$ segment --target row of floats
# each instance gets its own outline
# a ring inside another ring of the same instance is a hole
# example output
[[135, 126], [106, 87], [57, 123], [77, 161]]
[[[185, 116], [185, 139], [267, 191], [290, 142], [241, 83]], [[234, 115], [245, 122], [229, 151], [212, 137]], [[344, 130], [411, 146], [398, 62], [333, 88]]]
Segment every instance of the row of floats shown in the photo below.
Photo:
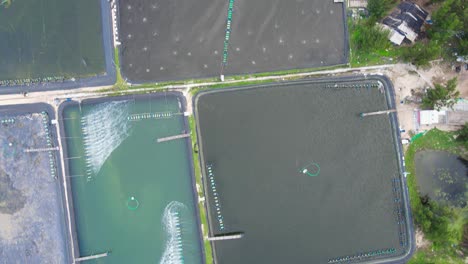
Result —
[[396, 178], [392, 178], [392, 189], [394, 197], [395, 205], [395, 216], [398, 227], [398, 231], [399, 239], [400, 246], [406, 246], [407, 241], [406, 236], [406, 228], [405, 217], [403, 208], [404, 204], [402, 201], [402, 196], [403, 196], [401, 187], [400, 186], [400, 179]]
[[0, 80], [0, 86], [26, 86], [38, 84], [43, 84], [59, 82], [63, 82], [67, 79], [66, 78], [62, 76], [53, 76], [53, 77], [33, 78], [18, 79], [12, 80]]
[[[48, 112], [43, 111], [42, 113], [41, 111], [42, 119], [42, 125], [43, 125], [46, 137], [47, 145], [48, 148], [52, 148], [52, 143], [51, 134], [49, 128], [49, 117], [47, 113]], [[57, 167], [55, 163], [54, 154], [53, 150], [48, 150], [49, 163], [51, 176], [54, 178], [56, 178], [57, 171]]]
[[387, 249], [378, 250], [367, 252], [361, 253], [349, 256], [345, 256], [331, 259], [328, 260], [328, 263], [339, 263], [356, 261], [361, 260], [367, 258], [382, 256], [393, 254], [397, 251], [393, 248], [389, 248]]
[[381, 88], [382, 86], [383, 85], [379, 82], [372, 82], [370, 83], [353, 84], [343, 83], [328, 84], [324, 87], [329, 88], [350, 88], [359, 89], [368, 88], [366, 89], [375, 88]]
[[129, 116], [126, 118], [130, 121], [136, 121], [146, 119], [156, 119], [167, 118], [171, 118], [173, 115], [173, 113], [169, 112], [162, 112], [158, 113], [152, 113], [134, 114]]
[[221, 207], [219, 199], [215, 181], [214, 179], [213, 164], [209, 163], [207, 166], [208, 180], [210, 188], [213, 194], [216, 213], [216, 217], [218, 221], [220, 230], [225, 230], [225, 228], [222, 214]]
[[4, 119], [0, 120], [0, 124], [11, 124], [15, 123], [15, 119], [13, 118], [6, 118], [8, 119]]

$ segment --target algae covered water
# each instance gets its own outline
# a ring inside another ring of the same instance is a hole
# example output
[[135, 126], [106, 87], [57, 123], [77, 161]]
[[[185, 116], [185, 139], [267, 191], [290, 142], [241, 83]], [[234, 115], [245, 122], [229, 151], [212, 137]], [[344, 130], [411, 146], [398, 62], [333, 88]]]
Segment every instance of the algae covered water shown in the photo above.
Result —
[[416, 177], [418, 182], [419, 190], [422, 195], [428, 195], [429, 198], [439, 202], [459, 207], [466, 207], [468, 198], [468, 161], [467, 161], [456, 155], [441, 151], [421, 151], [415, 154]]
[[202, 263], [202, 258], [190, 170], [189, 149], [185, 138], [157, 144], [155, 139], [185, 133], [184, 121], [178, 97], [169, 95], [150, 99], [142, 99], [126, 98], [121, 100], [93, 102], [64, 107], [63, 117], [68, 146], [69, 175], [72, 187], [76, 226], [79, 246], [80, 257], [110, 251], [111, 255], [94, 261], [98, 263]]

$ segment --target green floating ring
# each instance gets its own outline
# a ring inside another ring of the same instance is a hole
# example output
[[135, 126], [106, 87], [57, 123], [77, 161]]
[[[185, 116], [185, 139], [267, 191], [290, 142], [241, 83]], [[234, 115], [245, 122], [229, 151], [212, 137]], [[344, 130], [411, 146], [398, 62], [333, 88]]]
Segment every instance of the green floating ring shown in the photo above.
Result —
[[139, 207], [139, 203], [137, 199], [136, 198], [132, 196], [133, 197], [129, 197], [126, 202], [127, 208], [130, 210], [135, 210]]
[[303, 167], [299, 172], [309, 176], [314, 177], [314, 176], [318, 176], [320, 172], [320, 167], [317, 163], [313, 162]]

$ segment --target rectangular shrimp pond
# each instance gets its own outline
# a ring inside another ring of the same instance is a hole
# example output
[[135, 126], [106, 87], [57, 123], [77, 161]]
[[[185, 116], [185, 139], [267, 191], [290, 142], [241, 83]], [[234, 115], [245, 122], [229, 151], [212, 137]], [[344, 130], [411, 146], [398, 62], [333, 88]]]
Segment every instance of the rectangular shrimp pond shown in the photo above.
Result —
[[62, 80], [66, 78], [95, 76], [105, 72], [105, 62], [102, 30], [101, 3], [96, 0], [83, 0], [79, 1], [67, 0], [32, 0], [28, 1], [8, 0], [1, 0], [0, 8], [0, 87], [51, 82]]
[[71, 184], [74, 210], [74, 216], [80, 257], [109, 252], [108, 256], [97, 259], [97, 263], [203, 263], [200, 233], [194, 194], [194, 184], [192, 180], [191, 148], [187, 138], [182, 138], [159, 142], [158, 139], [187, 133], [187, 123], [183, 114], [185, 101], [178, 94], [165, 93], [156, 95], [93, 99], [81, 102], [64, 103], [61, 120], [66, 133], [62, 142], [66, 142], [67, 150], [67, 178]]
[[361, 77], [272, 84], [201, 92], [194, 99], [197, 122], [198, 140], [211, 236], [227, 236], [237, 234], [229, 239], [212, 241], [215, 263], [231, 264], [280, 263], [378, 263], [390, 261], [404, 261], [411, 253], [412, 241], [411, 237], [406, 188], [401, 172], [396, 119], [395, 113], [360, 117], [361, 113], [386, 110], [394, 107], [391, 84], [385, 77]]
[[49, 263], [53, 264], [70, 263], [67, 240], [62, 187], [58, 171], [59, 165], [57, 161], [58, 155], [55, 128], [50, 121], [56, 119], [52, 107], [45, 104], [31, 104], [28, 105], [0, 106], [0, 263]]
[[122, 74], [132, 82], [139, 83], [145, 82], [179, 80], [182, 76], [186, 78], [204, 78], [225, 75], [245, 74], [327, 66], [346, 63], [348, 59], [348, 46], [345, 13], [345, 3], [335, 3], [331, 0], [214, 0], [174, 0], [170, 1], [152, 0], [120, 0], [119, 5]]

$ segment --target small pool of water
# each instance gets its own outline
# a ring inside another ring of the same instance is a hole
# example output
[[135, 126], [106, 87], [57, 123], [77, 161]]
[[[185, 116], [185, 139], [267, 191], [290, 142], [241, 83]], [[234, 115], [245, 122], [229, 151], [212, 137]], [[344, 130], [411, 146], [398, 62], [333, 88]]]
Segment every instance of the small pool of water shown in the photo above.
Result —
[[415, 164], [417, 181], [421, 195], [427, 195], [432, 199], [441, 202], [447, 203], [454, 206], [461, 207], [465, 207], [467, 204], [467, 198], [466, 193], [468, 190], [468, 161], [465, 160], [456, 155], [441, 151], [421, 151], [415, 154]]

